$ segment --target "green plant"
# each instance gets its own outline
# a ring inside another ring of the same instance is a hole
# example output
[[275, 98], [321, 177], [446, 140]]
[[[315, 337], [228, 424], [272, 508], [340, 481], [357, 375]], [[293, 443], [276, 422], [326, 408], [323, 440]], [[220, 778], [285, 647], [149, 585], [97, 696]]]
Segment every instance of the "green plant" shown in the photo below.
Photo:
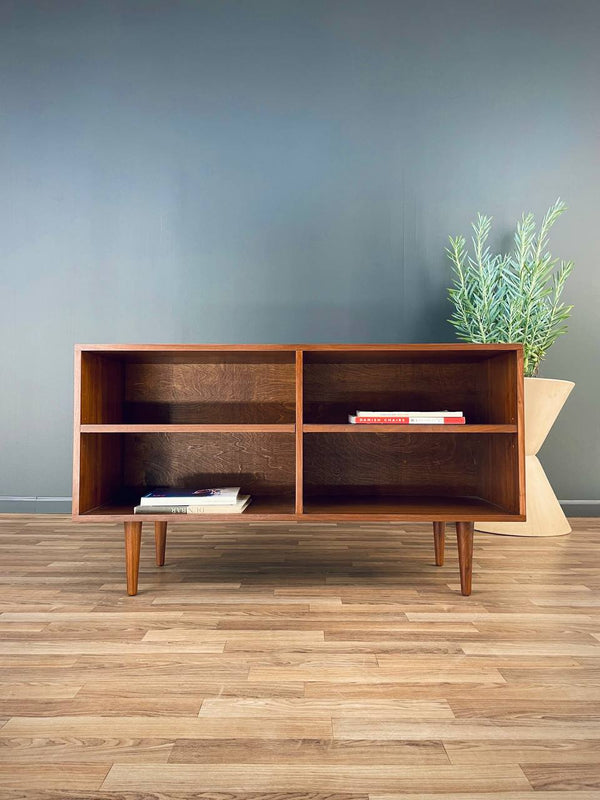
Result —
[[450, 237], [450, 247], [445, 249], [452, 263], [453, 283], [449, 290], [449, 297], [455, 307], [449, 321], [454, 326], [459, 340], [476, 343], [521, 342], [524, 349], [524, 372], [526, 376], [535, 376], [543, 359], [556, 339], [567, 331], [566, 321], [570, 315], [572, 306], [560, 302], [565, 282], [573, 267], [573, 262], [554, 259], [547, 249], [550, 229], [567, 207], [559, 198], [548, 210], [537, 233], [535, 219], [532, 213], [524, 214], [516, 227], [513, 252], [505, 254], [493, 254], [487, 244], [493, 218], [480, 214], [473, 225], [472, 255], [467, 252], [465, 237]]

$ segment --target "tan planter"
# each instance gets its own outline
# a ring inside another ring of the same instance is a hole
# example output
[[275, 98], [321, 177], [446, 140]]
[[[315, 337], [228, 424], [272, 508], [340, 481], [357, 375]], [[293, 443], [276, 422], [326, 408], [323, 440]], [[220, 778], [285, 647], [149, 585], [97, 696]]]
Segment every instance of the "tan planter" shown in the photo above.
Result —
[[523, 522], [507, 523], [498, 522], [474, 523], [478, 531], [508, 535], [539, 537], [546, 537], [563, 535], [571, 532], [571, 528], [537, 457], [539, 451], [575, 384], [569, 381], [537, 378], [525, 378], [524, 406], [525, 412], [525, 441], [526, 509], [527, 520]]

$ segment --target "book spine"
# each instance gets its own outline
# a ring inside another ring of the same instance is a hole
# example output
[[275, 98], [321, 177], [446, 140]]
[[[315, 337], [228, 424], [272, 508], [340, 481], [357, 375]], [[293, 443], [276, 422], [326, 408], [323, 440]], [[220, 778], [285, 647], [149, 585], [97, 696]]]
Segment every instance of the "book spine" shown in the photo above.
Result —
[[459, 418], [464, 416], [462, 412], [446, 411], [441, 410], [437, 412], [379, 412], [357, 411], [356, 417], [387, 417], [391, 418], [406, 417], [452, 417]]
[[393, 417], [371, 416], [363, 416], [357, 417], [350, 417], [350, 422], [353, 424], [409, 424], [409, 417]]
[[422, 425], [427, 424], [450, 425], [454, 425], [465, 424], [465, 417], [442, 417], [438, 418], [428, 417], [419, 417], [413, 418], [412, 416], [409, 420], [409, 424], [417, 424]]
[[465, 424], [465, 417], [349, 417], [350, 424], [375, 424], [430, 425], [440, 425]]
[[188, 505], [171, 505], [155, 506], [139, 505], [134, 508], [134, 514], [188, 514]]
[[192, 515], [203, 514], [230, 514], [241, 513], [239, 506], [219, 506], [219, 510], [215, 510], [215, 507], [205, 507], [189, 506], [187, 512], [187, 513]]
[[[143, 498], [139, 505], [145, 508], [150, 507], [184, 506], [186, 507], [199, 503], [199, 498], [163, 498], [161, 502], [144, 500]], [[228, 498], [215, 501], [202, 502], [203, 505], [220, 506], [227, 506], [237, 501], [237, 498], [230, 499]]]

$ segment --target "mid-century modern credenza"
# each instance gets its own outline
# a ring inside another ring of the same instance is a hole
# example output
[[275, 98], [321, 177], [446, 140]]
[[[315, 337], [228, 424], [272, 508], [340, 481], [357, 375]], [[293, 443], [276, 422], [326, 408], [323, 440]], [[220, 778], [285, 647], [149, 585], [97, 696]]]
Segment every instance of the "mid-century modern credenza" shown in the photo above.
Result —
[[[155, 523], [156, 564], [164, 565], [167, 521], [213, 522], [300, 521], [432, 521], [436, 564], [443, 565], [445, 522], [456, 523], [462, 594], [470, 595], [474, 521], [525, 520], [522, 350], [520, 345], [423, 344], [143, 345], [76, 345], [75, 351], [73, 518], [79, 522], [123, 521], [128, 594], [136, 595], [142, 522], [132, 509], [149, 488], [167, 486], [190, 487], [239, 485], [254, 498], [244, 513], [227, 515], [144, 515], [143, 520]], [[463, 410], [466, 425], [351, 425], [347, 420], [357, 409], [390, 410]]]

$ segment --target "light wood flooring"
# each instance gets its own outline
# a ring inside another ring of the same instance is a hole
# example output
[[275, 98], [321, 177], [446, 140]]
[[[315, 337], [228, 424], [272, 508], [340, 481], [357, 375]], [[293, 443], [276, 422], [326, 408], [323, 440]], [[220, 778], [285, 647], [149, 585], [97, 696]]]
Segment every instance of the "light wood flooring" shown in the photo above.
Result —
[[153, 525], [144, 524], [139, 595], [126, 596], [122, 526], [106, 523], [76, 525], [63, 515], [3, 515], [0, 520], [0, 795], [9, 800], [259, 800], [599, 800], [600, 792], [600, 519], [574, 520], [574, 534], [552, 539], [520, 539], [475, 533], [473, 595], [461, 597], [453, 525], [448, 529], [446, 565], [434, 567], [431, 525], [170, 523], [165, 568], [155, 567]]

